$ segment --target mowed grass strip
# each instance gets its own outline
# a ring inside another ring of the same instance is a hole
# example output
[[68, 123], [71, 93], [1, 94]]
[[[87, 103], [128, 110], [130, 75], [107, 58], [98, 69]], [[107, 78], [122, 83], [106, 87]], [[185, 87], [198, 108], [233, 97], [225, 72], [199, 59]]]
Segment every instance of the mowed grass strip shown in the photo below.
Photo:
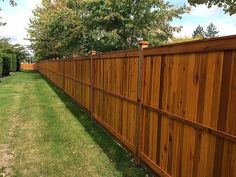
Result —
[[75, 104], [57, 88], [38, 73], [34, 72], [21, 72], [4, 79], [0, 85], [0, 144], [8, 144], [14, 155], [14, 162], [13, 171], [15, 176], [20, 177], [44, 176], [87, 177], [125, 176], [128, 177], [140, 177], [145, 175], [144, 170], [135, 167], [131, 162], [131, 157], [127, 151], [117, 144], [111, 136], [98, 125], [93, 122], [86, 113]]

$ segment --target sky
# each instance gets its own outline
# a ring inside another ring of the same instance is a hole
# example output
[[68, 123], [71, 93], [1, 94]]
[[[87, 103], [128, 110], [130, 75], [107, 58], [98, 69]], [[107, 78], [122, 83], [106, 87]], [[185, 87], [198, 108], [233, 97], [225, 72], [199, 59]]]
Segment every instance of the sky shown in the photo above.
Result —
[[[236, 14], [232, 16], [225, 14], [223, 10], [217, 7], [213, 7], [209, 9], [204, 5], [199, 5], [196, 7], [192, 7], [191, 12], [187, 14], [182, 15], [182, 19], [175, 19], [170, 23], [175, 26], [182, 26], [182, 32], [173, 34], [176, 37], [190, 37], [192, 34], [195, 28], [199, 25], [203, 26], [205, 29], [211, 22], [215, 24], [219, 31], [219, 35], [223, 36], [236, 34]], [[10, 38], [12, 43], [14, 44], [18, 43], [24, 45], [28, 45], [31, 43], [26, 40], [27, 34], [26, 28], [28, 27], [29, 19], [32, 15], [32, 11], [36, 6], [41, 4], [41, 0], [16, 0], [18, 5], [15, 7], [11, 7], [7, 1], [4, 2], [0, 1], [0, 7], [3, 9], [0, 12], [0, 16], [2, 17], [2, 21], [8, 22], [6, 26], [0, 28], [0, 37], [6, 37]], [[187, 0], [169, 0], [169, 2], [177, 6], [180, 6], [184, 4], [187, 4]]]

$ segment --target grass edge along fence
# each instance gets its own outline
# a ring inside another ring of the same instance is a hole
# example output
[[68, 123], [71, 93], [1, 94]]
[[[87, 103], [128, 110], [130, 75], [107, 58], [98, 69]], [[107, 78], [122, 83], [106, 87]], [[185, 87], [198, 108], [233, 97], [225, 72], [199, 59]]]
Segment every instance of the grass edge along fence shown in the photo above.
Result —
[[38, 70], [73, 99], [78, 104], [90, 112], [92, 117], [121, 142], [134, 156], [137, 163], [144, 163], [156, 173], [162, 177], [227, 177], [236, 176], [236, 48], [236, 35], [217, 38], [174, 44], [151, 48], [147, 48], [147, 43], [141, 43], [140, 49], [112, 52], [97, 54], [93, 52], [88, 56], [67, 59], [42, 61], [38, 63]]

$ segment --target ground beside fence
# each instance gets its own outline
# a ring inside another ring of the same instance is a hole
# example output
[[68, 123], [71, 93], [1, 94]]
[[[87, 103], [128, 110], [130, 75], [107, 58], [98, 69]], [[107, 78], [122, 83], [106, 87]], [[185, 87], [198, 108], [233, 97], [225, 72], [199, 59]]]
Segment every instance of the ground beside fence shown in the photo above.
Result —
[[97, 125], [91, 122], [87, 114], [81, 110], [67, 97], [59, 90], [48, 83], [40, 74], [33, 72], [21, 72], [4, 79], [0, 85], [0, 147], [2, 147], [0, 153], [0, 176], [6, 173], [19, 177], [36, 176], [87, 176], [92, 177], [103, 176], [131, 176], [144, 176], [144, 171], [133, 166], [131, 162], [132, 160], [128, 153], [122, 148], [105, 132]]

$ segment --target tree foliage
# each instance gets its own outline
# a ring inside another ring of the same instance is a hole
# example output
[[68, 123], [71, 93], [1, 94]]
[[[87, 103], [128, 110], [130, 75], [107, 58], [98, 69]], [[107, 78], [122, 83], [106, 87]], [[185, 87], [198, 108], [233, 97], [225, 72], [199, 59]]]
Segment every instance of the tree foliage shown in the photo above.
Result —
[[211, 38], [218, 37], [218, 35], [216, 35], [220, 32], [216, 29], [218, 28], [212, 23], [210, 23], [207, 27], [206, 32], [203, 27], [199, 25], [197, 27], [194, 31], [192, 37], [195, 38], [201, 39], [206, 38]]
[[236, 13], [236, 1], [234, 0], [189, 0], [187, 1], [191, 4], [189, 5], [195, 5], [204, 4], [208, 5], [209, 8], [213, 6], [213, 5], [217, 5], [218, 7], [222, 7], [226, 13], [230, 13], [228, 14], [232, 15]]
[[218, 28], [212, 23], [210, 23], [209, 26], [208, 25], [206, 30], [205, 37], [207, 38], [211, 38], [218, 37], [218, 35], [216, 35], [220, 32], [216, 29]]
[[204, 38], [205, 36], [205, 32], [203, 27], [199, 25], [198, 25], [196, 29], [194, 31], [192, 37], [195, 38]]
[[43, 0], [41, 5], [34, 10], [34, 17], [30, 21], [30, 26], [28, 31], [32, 45], [32, 48], [39, 59], [44, 58], [44, 59], [69, 55], [76, 53], [86, 53], [92, 50], [96, 50], [101, 52], [105, 51], [118, 50], [137, 47], [138, 41], [142, 39], [147, 40], [153, 45], [162, 44], [166, 42], [174, 34], [172, 33], [178, 31], [182, 28], [170, 25], [170, 22], [175, 18], [181, 18], [181, 14], [188, 12], [190, 10], [185, 6], [178, 8], [162, 0], [78, 0]]
[[9, 39], [5, 38], [0, 38], [0, 77], [3, 73], [3, 75], [9, 75], [9, 72], [12, 71], [18, 71], [20, 66], [19, 66], [21, 61], [26, 58], [27, 58], [29, 54], [26, 49], [22, 46], [18, 45], [14, 45], [10, 44]]

